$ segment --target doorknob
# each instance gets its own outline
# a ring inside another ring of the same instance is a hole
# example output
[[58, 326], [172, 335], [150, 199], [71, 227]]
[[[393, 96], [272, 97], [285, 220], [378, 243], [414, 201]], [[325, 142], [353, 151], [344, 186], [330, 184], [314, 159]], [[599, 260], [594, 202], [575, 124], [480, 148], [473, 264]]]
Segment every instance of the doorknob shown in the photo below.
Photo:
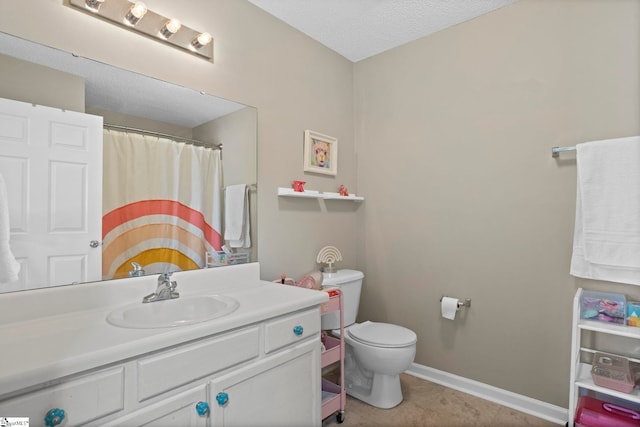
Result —
[[98, 248], [96, 247], [100, 246], [101, 242], [100, 242], [96, 240], [91, 240], [90, 243], [90, 247], [93, 248]]

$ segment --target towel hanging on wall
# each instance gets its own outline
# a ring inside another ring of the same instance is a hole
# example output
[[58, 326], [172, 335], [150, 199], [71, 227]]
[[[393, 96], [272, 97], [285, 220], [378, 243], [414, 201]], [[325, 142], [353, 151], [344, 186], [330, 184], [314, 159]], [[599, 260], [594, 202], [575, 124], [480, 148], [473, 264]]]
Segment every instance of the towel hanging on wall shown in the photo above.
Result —
[[238, 184], [225, 187], [225, 213], [224, 217], [225, 223], [224, 239], [229, 242], [230, 246], [234, 248], [247, 248], [251, 247], [250, 232], [250, 220], [248, 196], [248, 188], [246, 184]]
[[640, 285], [640, 136], [590, 142], [577, 145], [577, 184], [576, 213], [573, 251], [570, 274], [579, 277]]
[[8, 197], [4, 179], [0, 173], [0, 284], [5, 283], [9, 283], [18, 280], [18, 276], [20, 269], [20, 265], [16, 260], [9, 246], [10, 234], [10, 230], [8, 204]]

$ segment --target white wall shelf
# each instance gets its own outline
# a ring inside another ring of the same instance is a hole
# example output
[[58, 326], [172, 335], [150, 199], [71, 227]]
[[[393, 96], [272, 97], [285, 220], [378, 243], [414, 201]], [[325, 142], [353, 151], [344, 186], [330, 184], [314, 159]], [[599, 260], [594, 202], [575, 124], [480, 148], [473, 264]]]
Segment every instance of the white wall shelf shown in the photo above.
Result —
[[358, 196], [354, 194], [350, 194], [349, 196], [342, 196], [338, 193], [326, 192], [321, 192], [313, 190], [306, 190], [302, 192], [295, 192], [292, 188], [288, 188], [278, 187], [278, 196], [290, 197], [305, 198], [312, 198], [330, 200], [360, 201], [364, 201], [364, 197]]
[[347, 196], [342, 196], [338, 193], [325, 192], [321, 194], [323, 194], [323, 198], [326, 200], [344, 200], [363, 201], [365, 197], [357, 196], [355, 194], [351, 194]]

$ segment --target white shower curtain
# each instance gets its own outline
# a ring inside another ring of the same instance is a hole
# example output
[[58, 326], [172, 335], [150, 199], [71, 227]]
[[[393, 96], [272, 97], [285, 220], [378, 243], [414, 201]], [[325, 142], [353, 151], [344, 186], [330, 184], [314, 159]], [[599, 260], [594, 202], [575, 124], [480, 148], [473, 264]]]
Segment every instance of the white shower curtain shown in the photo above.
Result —
[[147, 274], [205, 267], [206, 260], [205, 251], [220, 250], [222, 244], [221, 231], [222, 220], [221, 161], [220, 151], [147, 135], [104, 129], [103, 233], [103, 279], [127, 277], [132, 261], [140, 264]]

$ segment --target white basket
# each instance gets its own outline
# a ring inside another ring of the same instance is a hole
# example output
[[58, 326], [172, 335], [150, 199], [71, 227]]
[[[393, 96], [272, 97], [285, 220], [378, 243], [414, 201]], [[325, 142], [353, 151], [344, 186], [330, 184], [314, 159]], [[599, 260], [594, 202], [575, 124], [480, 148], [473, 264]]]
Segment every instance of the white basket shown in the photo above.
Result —
[[249, 260], [249, 253], [232, 253], [228, 254], [223, 251], [218, 251], [216, 252], [206, 252], [206, 268], [215, 267], [227, 265], [233, 265], [247, 263]]

